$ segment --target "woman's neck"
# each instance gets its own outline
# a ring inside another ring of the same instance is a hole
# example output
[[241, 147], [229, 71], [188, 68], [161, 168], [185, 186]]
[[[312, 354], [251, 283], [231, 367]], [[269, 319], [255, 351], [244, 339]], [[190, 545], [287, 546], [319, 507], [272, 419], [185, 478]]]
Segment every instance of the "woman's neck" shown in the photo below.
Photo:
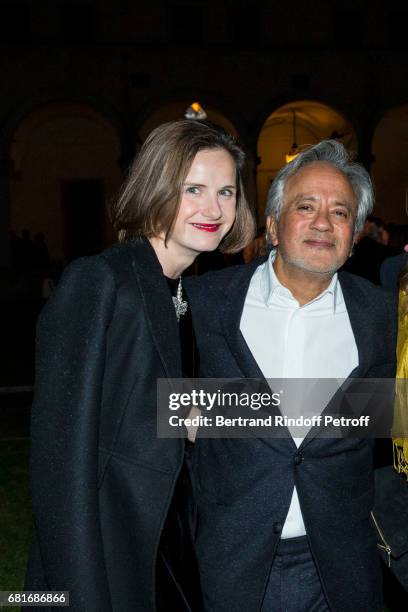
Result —
[[193, 263], [195, 256], [190, 252], [175, 252], [175, 250], [168, 245], [166, 246], [163, 238], [157, 236], [149, 238], [149, 242], [154, 250], [163, 270], [164, 275], [169, 278], [178, 278], [186, 268], [188, 268]]

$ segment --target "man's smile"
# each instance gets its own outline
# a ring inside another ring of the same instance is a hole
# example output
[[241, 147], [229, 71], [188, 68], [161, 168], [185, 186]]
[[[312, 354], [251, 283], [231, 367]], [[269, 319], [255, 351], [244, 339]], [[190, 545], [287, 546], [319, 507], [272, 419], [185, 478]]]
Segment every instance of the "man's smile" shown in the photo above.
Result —
[[335, 247], [335, 243], [327, 240], [309, 239], [305, 239], [304, 243], [314, 248], [327, 249], [331, 249]]

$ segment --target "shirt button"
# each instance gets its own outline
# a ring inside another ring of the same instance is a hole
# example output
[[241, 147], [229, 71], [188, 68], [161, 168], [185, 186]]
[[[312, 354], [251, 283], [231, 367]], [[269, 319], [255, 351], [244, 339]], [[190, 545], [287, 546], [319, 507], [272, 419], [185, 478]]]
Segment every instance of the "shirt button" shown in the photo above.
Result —
[[275, 522], [273, 525], [273, 530], [275, 534], [281, 533], [282, 529], [282, 524], [278, 522]]
[[301, 464], [304, 459], [303, 455], [300, 453], [296, 453], [294, 457], [294, 464], [297, 465]]

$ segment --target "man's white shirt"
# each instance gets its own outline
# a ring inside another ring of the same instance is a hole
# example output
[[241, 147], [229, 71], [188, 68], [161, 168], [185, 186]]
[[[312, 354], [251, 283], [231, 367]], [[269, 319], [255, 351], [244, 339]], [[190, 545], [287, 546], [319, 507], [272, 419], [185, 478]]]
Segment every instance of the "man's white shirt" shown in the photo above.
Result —
[[[273, 269], [274, 251], [272, 251], [268, 259], [257, 268], [251, 280], [245, 302], [240, 324], [240, 329], [249, 348], [265, 378], [315, 378], [345, 379], [358, 364], [358, 351], [337, 274], [334, 275], [328, 287], [309, 303], [301, 306], [288, 289], [280, 283]], [[295, 486], [290, 506], [282, 531], [281, 538], [299, 537], [306, 534], [298, 497]], [[299, 447], [304, 438], [294, 438], [295, 443]]]

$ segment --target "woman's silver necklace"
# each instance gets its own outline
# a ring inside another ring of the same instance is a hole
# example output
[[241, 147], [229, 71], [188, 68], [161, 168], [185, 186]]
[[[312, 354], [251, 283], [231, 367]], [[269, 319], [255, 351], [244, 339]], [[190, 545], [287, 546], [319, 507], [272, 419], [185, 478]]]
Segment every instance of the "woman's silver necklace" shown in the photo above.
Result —
[[172, 298], [175, 309], [177, 320], [179, 322], [182, 315], [186, 314], [188, 307], [187, 301], [183, 300], [182, 280], [180, 275], [176, 296], [173, 296]]

